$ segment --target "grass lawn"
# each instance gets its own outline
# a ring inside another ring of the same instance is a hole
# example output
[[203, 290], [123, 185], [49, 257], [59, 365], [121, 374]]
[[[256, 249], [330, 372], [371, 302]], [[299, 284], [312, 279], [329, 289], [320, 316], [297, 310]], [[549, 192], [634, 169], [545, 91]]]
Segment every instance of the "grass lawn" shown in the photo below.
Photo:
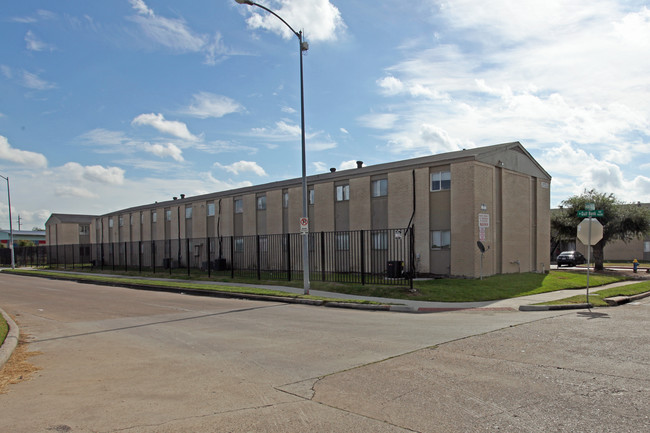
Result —
[[[650, 291], [650, 280], [638, 283], [598, 291], [590, 292], [589, 299], [589, 303], [595, 306], [609, 306], [604, 300], [606, 298], [618, 296], [630, 296]], [[580, 295], [541, 304], [539, 305], [554, 305], [577, 304], [586, 303], [586, 292], [585, 295]]]
[[[503, 299], [553, 291], [586, 287], [586, 274], [579, 272], [553, 271], [547, 274], [530, 273], [495, 275], [482, 280], [453, 278], [449, 279], [415, 280], [413, 292], [405, 287], [335, 283], [328, 283], [316, 281], [311, 281], [311, 289], [364, 296], [443, 302], [471, 302]], [[227, 292], [320, 299], [283, 291], [280, 287], [276, 290], [256, 288], [255, 285], [286, 284], [278, 281], [252, 281], [230, 280], [230, 282], [244, 282], [254, 285], [249, 287], [225, 286], [213, 286], [188, 282], [143, 280], [136, 278], [111, 278], [107, 276], [90, 275], [70, 275], [70, 278], [120, 283], [142, 284], [188, 288], [212, 289]], [[623, 280], [624, 276], [595, 274], [590, 274], [590, 288]], [[45, 276], [53, 274], [60, 278], [66, 274], [44, 271], [25, 271]]]
[[[346, 286], [340, 290], [330, 289], [331, 290], [365, 296], [373, 296], [426, 301], [449, 302], [472, 302], [504, 299], [560, 290], [586, 287], [586, 274], [570, 272], [553, 271], [547, 274], [529, 273], [496, 275], [479, 280], [475, 279], [448, 279], [418, 280], [414, 281], [414, 292], [401, 288], [390, 287]], [[598, 286], [624, 280], [622, 276], [591, 274], [590, 279], [590, 286]]]
[[8, 332], [8, 325], [3, 316], [0, 315], [0, 344], [1, 346], [5, 339]]

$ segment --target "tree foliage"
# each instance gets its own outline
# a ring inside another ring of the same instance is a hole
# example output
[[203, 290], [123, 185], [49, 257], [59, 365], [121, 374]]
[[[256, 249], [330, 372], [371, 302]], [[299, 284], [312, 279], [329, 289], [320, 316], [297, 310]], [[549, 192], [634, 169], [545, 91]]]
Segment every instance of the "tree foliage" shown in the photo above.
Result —
[[583, 218], [577, 215], [578, 210], [584, 210], [588, 203], [595, 203], [595, 208], [604, 212], [604, 216], [597, 218], [603, 226], [603, 238], [593, 248], [593, 256], [596, 270], [603, 270], [603, 247], [611, 241], [621, 240], [627, 243], [636, 238], [641, 238], [650, 232], [650, 209], [639, 204], [630, 204], [619, 201], [612, 193], [602, 193], [592, 190], [586, 190], [580, 195], [573, 196], [563, 201], [560, 210], [552, 214], [551, 225], [554, 241], [569, 240], [576, 240], [577, 227]]

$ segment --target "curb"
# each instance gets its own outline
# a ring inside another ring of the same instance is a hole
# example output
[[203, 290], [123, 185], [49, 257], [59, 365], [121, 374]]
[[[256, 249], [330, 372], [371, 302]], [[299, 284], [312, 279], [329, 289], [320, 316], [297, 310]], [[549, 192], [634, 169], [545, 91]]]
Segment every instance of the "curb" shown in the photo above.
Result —
[[19, 328], [9, 315], [4, 312], [4, 310], [0, 309], [0, 312], [7, 323], [9, 328], [8, 333], [4, 341], [0, 347], [0, 369], [2, 368], [11, 356], [18, 343], [19, 339]]
[[561, 310], [584, 309], [588, 309], [593, 308], [592, 304], [581, 303], [583, 304], [575, 304], [553, 305], [522, 305], [519, 307], [519, 311], [542, 311]]
[[619, 296], [608, 298], [603, 299], [608, 305], [612, 306], [616, 306], [628, 303], [634, 301], [642, 299], [650, 296], [650, 292], [648, 292], [630, 296]]

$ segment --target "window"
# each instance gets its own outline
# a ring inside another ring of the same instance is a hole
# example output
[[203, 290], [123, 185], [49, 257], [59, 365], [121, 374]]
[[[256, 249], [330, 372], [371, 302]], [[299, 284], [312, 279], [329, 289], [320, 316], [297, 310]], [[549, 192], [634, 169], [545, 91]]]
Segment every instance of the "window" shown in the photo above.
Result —
[[315, 201], [315, 196], [314, 189], [312, 188], [308, 190], [308, 201], [309, 205], [314, 205]]
[[388, 186], [388, 180], [386, 179], [381, 179], [373, 181], [372, 180], [371, 187], [371, 193], [372, 197], [380, 197], [387, 196], [388, 190], [387, 192]]
[[449, 171], [444, 171], [431, 174], [431, 191], [449, 190], [451, 185], [451, 176]]
[[234, 209], [236, 214], [240, 214], [243, 213], [243, 200], [241, 199], [235, 199], [234, 202]]
[[441, 249], [450, 247], [450, 230], [439, 230], [431, 232], [431, 249]]
[[388, 248], [388, 233], [386, 232], [379, 232], [375, 233], [372, 233], [372, 249], [375, 250], [387, 250]]
[[287, 192], [283, 192], [283, 208], [288, 208], [289, 206], [289, 193]]
[[266, 196], [261, 196], [257, 197], [257, 209], [260, 210], [266, 210]]
[[336, 187], [336, 201], [349, 201], [349, 185], [340, 185]]
[[207, 206], [207, 216], [214, 216], [215, 214], [215, 204], [213, 203], [208, 203]]
[[124, 224], [124, 220], [123, 216], [119, 216], [119, 220], [118, 218], [119, 223], [119, 227], [122, 227]]
[[155, 223], [157, 222], [157, 211], [153, 211], [152, 214], [152, 222]]
[[90, 226], [88, 225], [80, 225], [79, 228], [79, 234], [82, 235], [88, 235], [90, 232]]
[[244, 238], [240, 237], [236, 238], [235, 237], [235, 241], [234, 248], [235, 252], [240, 252], [238, 253], [244, 252]]
[[172, 210], [169, 209], [165, 210], [166, 217], [166, 221], [171, 221], [172, 217], [171, 211]]
[[143, 225], [144, 223], [144, 212], [141, 212], [140, 215], [140, 224]]
[[113, 222], [113, 218], [109, 218], [109, 228], [113, 228], [114, 223]]
[[644, 252], [649, 253], [650, 251], [650, 241], [644, 241]]
[[193, 208], [190, 206], [186, 206], [185, 211], [185, 218], [187, 219], [191, 219], [192, 217], [192, 212]]
[[339, 251], [348, 251], [350, 247], [350, 242], [349, 233], [340, 233], [336, 234], [336, 249]]
[[263, 253], [267, 253], [269, 251], [269, 247], [268, 244], [269, 244], [267, 236], [260, 236], [259, 239], [259, 252]]

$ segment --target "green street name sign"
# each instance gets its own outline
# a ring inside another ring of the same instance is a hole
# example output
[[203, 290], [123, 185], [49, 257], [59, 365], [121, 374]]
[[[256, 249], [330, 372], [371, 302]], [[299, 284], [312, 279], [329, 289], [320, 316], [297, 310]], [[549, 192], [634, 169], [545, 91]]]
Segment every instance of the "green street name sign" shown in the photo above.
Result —
[[578, 210], [577, 213], [578, 217], [603, 217], [604, 215], [604, 211], [602, 210]]

